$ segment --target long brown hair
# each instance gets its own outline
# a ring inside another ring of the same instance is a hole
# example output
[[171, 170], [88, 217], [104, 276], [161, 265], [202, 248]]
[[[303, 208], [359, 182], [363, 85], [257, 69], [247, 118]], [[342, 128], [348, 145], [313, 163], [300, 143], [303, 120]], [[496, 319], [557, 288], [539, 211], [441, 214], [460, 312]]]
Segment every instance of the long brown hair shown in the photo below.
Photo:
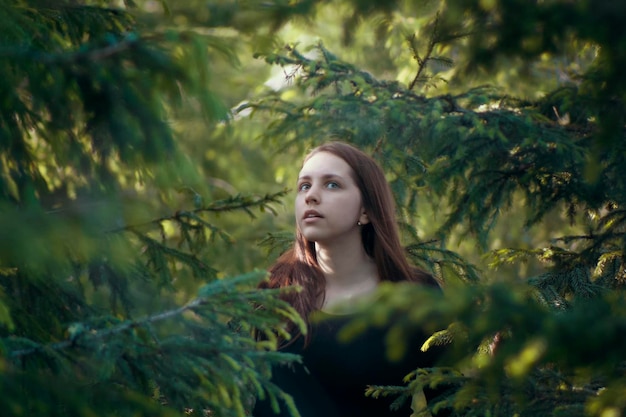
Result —
[[[430, 286], [439, 286], [433, 277], [426, 272], [409, 265], [399, 238], [395, 215], [395, 206], [391, 190], [382, 170], [375, 160], [360, 150], [348, 144], [340, 142], [329, 142], [314, 149], [306, 156], [303, 163], [317, 153], [328, 152], [342, 159], [351, 167], [353, 179], [361, 192], [363, 206], [370, 222], [362, 226], [361, 231], [362, 242], [366, 252], [375, 262], [380, 281], [411, 281]], [[309, 314], [318, 308], [319, 302], [325, 295], [325, 278], [317, 262], [315, 243], [306, 239], [297, 228], [294, 247], [282, 254], [269, 270], [269, 279], [261, 284], [261, 288], [281, 288], [289, 286], [300, 286], [302, 291], [286, 293], [284, 297], [302, 316], [307, 323]]]

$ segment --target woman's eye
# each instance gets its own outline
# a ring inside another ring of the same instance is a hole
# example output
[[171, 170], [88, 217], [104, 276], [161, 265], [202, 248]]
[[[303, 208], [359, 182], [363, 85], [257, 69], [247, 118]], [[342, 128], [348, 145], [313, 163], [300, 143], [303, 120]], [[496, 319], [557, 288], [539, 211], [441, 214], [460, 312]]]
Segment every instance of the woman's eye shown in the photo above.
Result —
[[338, 183], [334, 182], [330, 182], [326, 184], [327, 188], [331, 189], [340, 188]]
[[298, 188], [299, 191], [306, 191], [310, 188], [310, 184], [307, 183], [303, 183], [299, 185]]

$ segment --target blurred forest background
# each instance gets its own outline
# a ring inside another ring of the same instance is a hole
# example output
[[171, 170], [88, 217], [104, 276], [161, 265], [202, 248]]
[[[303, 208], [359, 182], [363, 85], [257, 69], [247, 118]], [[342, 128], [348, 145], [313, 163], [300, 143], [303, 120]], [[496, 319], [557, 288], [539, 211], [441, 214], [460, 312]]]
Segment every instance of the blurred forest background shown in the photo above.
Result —
[[[371, 387], [367, 395], [394, 395], [400, 402], [427, 385], [447, 387], [438, 399], [416, 417], [451, 407], [458, 416], [622, 416], [626, 411], [626, 306], [624, 300], [626, 240], [625, 120], [626, 114], [626, 3], [610, 0], [299, 0], [93, 0], [0, 0], [0, 407], [2, 416], [247, 416], [256, 396], [282, 397], [283, 393], [270, 383], [270, 364], [299, 359], [276, 352], [276, 337], [285, 331], [284, 319], [302, 322], [274, 291], [254, 290], [274, 258], [293, 238], [292, 190], [305, 150], [330, 139], [351, 142], [375, 157], [384, 167], [395, 194], [403, 240], [414, 263], [432, 272], [445, 288], [443, 297], [400, 286], [381, 287], [381, 303], [363, 323], [355, 323], [352, 332], [402, 312], [387, 340], [391, 355], [403, 353], [404, 339], [420, 326], [434, 334], [427, 344], [450, 343], [449, 355], [439, 367], [412, 371], [403, 387]], [[252, 327], [268, 335], [262, 343], [251, 338]]]

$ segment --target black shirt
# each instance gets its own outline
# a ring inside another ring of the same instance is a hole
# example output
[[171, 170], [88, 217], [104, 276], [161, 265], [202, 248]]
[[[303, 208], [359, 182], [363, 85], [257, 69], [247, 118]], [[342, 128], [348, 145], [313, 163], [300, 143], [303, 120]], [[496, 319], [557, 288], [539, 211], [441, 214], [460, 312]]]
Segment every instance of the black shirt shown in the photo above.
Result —
[[[409, 398], [399, 410], [394, 411], [390, 410], [391, 403], [395, 400], [393, 396], [376, 398], [365, 396], [365, 391], [368, 385], [389, 385], [404, 386], [403, 377], [416, 368], [434, 366], [439, 351], [432, 349], [421, 353], [420, 348], [429, 335], [416, 329], [409, 337], [407, 353], [400, 361], [390, 361], [387, 357], [385, 339], [389, 326], [377, 327], [370, 326], [347, 342], [339, 342], [337, 335], [347, 322], [355, 318], [357, 314], [343, 315], [333, 315], [317, 312], [323, 320], [311, 323], [309, 344], [305, 347], [303, 336], [281, 351], [301, 354], [304, 363], [274, 368], [273, 381], [286, 392], [292, 396], [302, 417], [409, 417], [412, 412]], [[254, 417], [272, 417], [276, 416], [266, 402], [258, 402], [254, 412]], [[290, 415], [281, 403], [281, 417]]]

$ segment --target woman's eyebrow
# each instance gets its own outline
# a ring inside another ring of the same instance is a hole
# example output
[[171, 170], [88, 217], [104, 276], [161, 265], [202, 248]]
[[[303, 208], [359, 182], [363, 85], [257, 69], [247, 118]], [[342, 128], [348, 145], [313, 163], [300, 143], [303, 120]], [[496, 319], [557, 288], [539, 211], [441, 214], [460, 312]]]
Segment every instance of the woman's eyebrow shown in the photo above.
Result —
[[[325, 174], [320, 177], [324, 180], [334, 178], [342, 179], [343, 178], [341, 175], [335, 174]], [[298, 181], [305, 180], [310, 180], [312, 177], [309, 175], [303, 175], [298, 178]]]

